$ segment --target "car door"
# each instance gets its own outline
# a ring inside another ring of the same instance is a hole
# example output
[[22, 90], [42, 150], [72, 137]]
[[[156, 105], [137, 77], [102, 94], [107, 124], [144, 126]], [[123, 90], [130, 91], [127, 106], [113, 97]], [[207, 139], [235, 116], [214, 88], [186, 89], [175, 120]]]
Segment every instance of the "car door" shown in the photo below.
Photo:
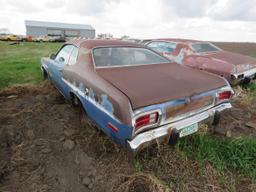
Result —
[[67, 95], [66, 91], [65, 91], [67, 87], [66, 87], [67, 85], [63, 82], [62, 77], [62, 70], [68, 65], [70, 56], [71, 53], [74, 48], [74, 46], [72, 45], [64, 45], [58, 52], [56, 55], [56, 57], [49, 62], [48, 67], [50, 71], [51, 75], [51, 80], [59, 91], [66, 97]]

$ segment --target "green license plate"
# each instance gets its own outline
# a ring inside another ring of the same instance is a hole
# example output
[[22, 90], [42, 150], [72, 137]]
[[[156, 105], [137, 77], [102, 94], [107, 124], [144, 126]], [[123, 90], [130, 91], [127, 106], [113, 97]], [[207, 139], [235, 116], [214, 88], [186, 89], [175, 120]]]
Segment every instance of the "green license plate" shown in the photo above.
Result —
[[193, 124], [189, 126], [185, 127], [182, 129], [181, 129], [180, 133], [180, 137], [183, 137], [194, 133], [198, 131], [198, 123], [194, 123], [196, 124]]

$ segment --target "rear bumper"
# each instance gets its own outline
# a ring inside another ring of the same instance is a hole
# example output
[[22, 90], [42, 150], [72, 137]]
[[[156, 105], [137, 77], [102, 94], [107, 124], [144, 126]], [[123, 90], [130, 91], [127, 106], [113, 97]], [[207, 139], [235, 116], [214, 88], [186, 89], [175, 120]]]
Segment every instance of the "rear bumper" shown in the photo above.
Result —
[[210, 120], [212, 120], [216, 112], [220, 112], [233, 106], [229, 103], [224, 103], [217, 106], [200, 113], [187, 118], [176, 122], [165, 125], [162, 126], [139, 134], [129, 141], [127, 141], [128, 147], [132, 151], [135, 153], [142, 149], [143, 148], [157, 141], [160, 142], [166, 141], [166, 144], [168, 141], [173, 128], [179, 131], [183, 128], [192, 125], [196, 123], [203, 122]]

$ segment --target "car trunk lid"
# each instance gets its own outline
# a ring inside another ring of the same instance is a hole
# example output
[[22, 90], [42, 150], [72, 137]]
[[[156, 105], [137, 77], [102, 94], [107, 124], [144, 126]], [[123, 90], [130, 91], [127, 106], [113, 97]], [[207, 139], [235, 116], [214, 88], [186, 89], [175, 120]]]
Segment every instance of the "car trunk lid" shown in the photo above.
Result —
[[227, 84], [223, 79], [213, 75], [173, 63], [168, 64], [161, 64], [145, 65], [125, 67], [101, 68], [96, 69], [97, 73], [106, 80], [111, 83], [117, 88], [125, 94], [130, 99], [133, 109], [138, 109], [138, 108], [170, 101], [195, 95], [204, 92], [225, 86]]
[[221, 60], [228, 63], [232, 64], [236, 66], [237, 72], [243, 72], [251, 69], [256, 67], [256, 59], [249, 56], [242, 55], [237, 53], [234, 53], [226, 51], [220, 51], [209, 54], [208, 57], [216, 59]]

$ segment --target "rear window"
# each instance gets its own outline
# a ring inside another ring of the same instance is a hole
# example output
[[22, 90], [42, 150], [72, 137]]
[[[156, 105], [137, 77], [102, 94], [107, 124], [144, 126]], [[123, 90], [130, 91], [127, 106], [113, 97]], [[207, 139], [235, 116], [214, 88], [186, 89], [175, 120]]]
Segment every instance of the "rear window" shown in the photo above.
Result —
[[209, 43], [194, 43], [196, 44], [192, 44], [192, 47], [197, 53], [210, 52], [220, 51], [221, 50], [217, 47]]
[[163, 57], [152, 51], [148, 49], [143, 48], [125, 47], [103, 47], [101, 48], [95, 48], [93, 51], [93, 55], [95, 64], [97, 67], [116, 66], [131, 66], [142, 65], [153, 64], [168, 63], [169, 61]]

